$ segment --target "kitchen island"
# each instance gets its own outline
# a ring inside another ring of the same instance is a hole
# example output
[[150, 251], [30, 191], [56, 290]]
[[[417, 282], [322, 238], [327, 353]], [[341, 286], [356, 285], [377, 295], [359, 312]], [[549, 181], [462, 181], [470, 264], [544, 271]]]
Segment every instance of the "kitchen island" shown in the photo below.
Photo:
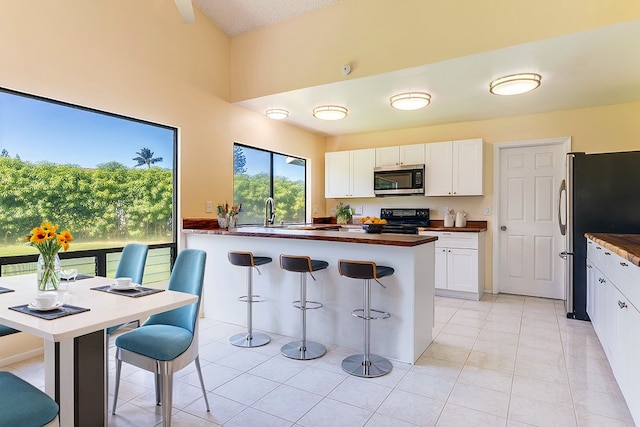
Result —
[[372, 323], [371, 352], [388, 358], [408, 363], [414, 363], [431, 342], [434, 323], [434, 254], [436, 238], [431, 236], [356, 233], [344, 231], [296, 230], [279, 228], [243, 227], [228, 231], [212, 230], [183, 230], [187, 248], [204, 249], [208, 253], [203, 302], [204, 317], [246, 326], [246, 304], [238, 301], [238, 297], [246, 293], [246, 270], [229, 264], [227, 256], [228, 251], [251, 251], [257, 256], [270, 256], [274, 262], [259, 267], [261, 275], [254, 272], [254, 294], [258, 294], [266, 301], [253, 306], [253, 328], [268, 333], [298, 337], [300, 329], [299, 311], [292, 306], [293, 301], [299, 299], [299, 275], [282, 270], [279, 265], [279, 254], [303, 255], [329, 262], [329, 268], [313, 273], [317, 281], [307, 278], [308, 299], [321, 302], [325, 307], [307, 313], [307, 338], [329, 346], [334, 345], [360, 350], [363, 344], [363, 321], [352, 316], [351, 311], [362, 306], [362, 281], [339, 276], [338, 259], [366, 260], [395, 268], [394, 274], [381, 280], [386, 289], [372, 281], [372, 307], [392, 313], [391, 318]]

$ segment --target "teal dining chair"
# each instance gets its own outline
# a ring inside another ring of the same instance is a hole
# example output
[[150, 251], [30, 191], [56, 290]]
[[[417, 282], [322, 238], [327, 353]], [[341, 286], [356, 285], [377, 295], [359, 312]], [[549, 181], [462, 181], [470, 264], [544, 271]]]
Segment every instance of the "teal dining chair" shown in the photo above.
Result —
[[[115, 277], [131, 277], [133, 283], [142, 284], [147, 256], [148, 254], [148, 246], [146, 245], [134, 243], [130, 243], [125, 246], [122, 253], [115, 273]], [[124, 325], [120, 324], [107, 328], [107, 337]]]
[[199, 360], [198, 345], [198, 322], [200, 302], [202, 298], [206, 254], [203, 250], [185, 249], [179, 253], [169, 280], [168, 290], [188, 293], [199, 296], [198, 301], [190, 305], [150, 316], [139, 328], [119, 335], [116, 339], [116, 378], [112, 414], [116, 412], [122, 362], [126, 362], [155, 374], [156, 403], [162, 406], [163, 427], [170, 427], [171, 421], [173, 381], [173, 374], [195, 361], [207, 411], [210, 411]]
[[59, 413], [59, 407], [57, 403], [46, 394], [37, 388], [11, 373], [4, 371], [0, 371], [0, 426], [5, 427], [11, 427], [15, 426], [26, 427], [46, 427], [59, 425], [58, 413]]

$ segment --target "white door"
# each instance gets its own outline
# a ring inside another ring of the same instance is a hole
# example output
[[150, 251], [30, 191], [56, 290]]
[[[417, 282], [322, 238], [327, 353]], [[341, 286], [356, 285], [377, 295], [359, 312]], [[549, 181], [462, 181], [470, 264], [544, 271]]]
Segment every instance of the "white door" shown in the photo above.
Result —
[[505, 144], [499, 148], [499, 198], [497, 230], [499, 237], [499, 258], [498, 263], [500, 292], [515, 294], [562, 299], [564, 295], [563, 261], [557, 254], [563, 250], [564, 242], [560, 233], [556, 217], [558, 210], [557, 192], [561, 181], [564, 177], [566, 145], [563, 139], [556, 144], [532, 145], [516, 145], [512, 148]]

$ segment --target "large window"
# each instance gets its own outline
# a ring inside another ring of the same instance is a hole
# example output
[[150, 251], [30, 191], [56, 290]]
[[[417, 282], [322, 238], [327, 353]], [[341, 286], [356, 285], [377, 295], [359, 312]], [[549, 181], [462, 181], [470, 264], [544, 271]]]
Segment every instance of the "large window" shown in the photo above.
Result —
[[[5, 265], [7, 257], [35, 254], [35, 249], [22, 243], [25, 236], [45, 219], [71, 231], [74, 237], [69, 252], [120, 248], [129, 242], [143, 242], [157, 247], [168, 244], [175, 245], [175, 176], [176, 129], [164, 126], [20, 93], [0, 88], [0, 261]], [[2, 274], [12, 274], [4, 268], [3, 264]], [[25, 266], [13, 267], [24, 270]]]
[[300, 158], [250, 147], [235, 143], [234, 148], [234, 204], [242, 203], [242, 211], [239, 217], [238, 224], [263, 224], [265, 216], [265, 200], [269, 197], [273, 197], [275, 204], [275, 223], [304, 223], [306, 218], [306, 160]]

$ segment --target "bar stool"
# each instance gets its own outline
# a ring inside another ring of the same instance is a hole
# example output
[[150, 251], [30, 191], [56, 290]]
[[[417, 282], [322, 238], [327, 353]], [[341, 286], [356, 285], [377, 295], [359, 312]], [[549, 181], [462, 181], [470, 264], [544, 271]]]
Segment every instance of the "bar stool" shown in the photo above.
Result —
[[390, 317], [390, 313], [383, 311], [371, 308], [371, 281], [372, 279], [386, 289], [377, 279], [392, 275], [394, 271], [393, 267], [381, 266], [377, 266], [374, 262], [366, 261], [339, 260], [338, 268], [340, 275], [352, 278], [363, 280], [363, 300], [364, 308], [352, 310], [352, 316], [364, 319], [364, 353], [349, 356], [342, 361], [342, 369], [349, 374], [361, 377], [370, 378], [382, 376], [390, 372], [392, 368], [391, 362], [386, 358], [376, 355], [370, 354], [370, 321], [377, 319], [386, 319]]
[[247, 291], [247, 295], [239, 297], [238, 300], [247, 303], [247, 332], [233, 335], [229, 340], [232, 345], [248, 348], [263, 346], [270, 342], [270, 337], [262, 333], [253, 333], [252, 328], [252, 304], [258, 302], [263, 302], [259, 295], [254, 295], [253, 292], [252, 278], [253, 268], [257, 270], [259, 275], [261, 275], [258, 266], [272, 262], [272, 258], [255, 256], [250, 252], [229, 251], [228, 258], [231, 264], [247, 268], [246, 273]]
[[312, 273], [324, 269], [328, 267], [328, 262], [320, 260], [313, 260], [306, 256], [284, 255], [280, 254], [280, 264], [281, 268], [288, 271], [300, 273], [300, 299], [292, 302], [294, 307], [300, 309], [301, 317], [301, 339], [298, 341], [293, 341], [284, 345], [281, 349], [281, 354], [289, 358], [300, 360], [309, 360], [318, 358], [322, 356], [326, 353], [326, 347], [319, 343], [306, 340], [306, 311], [312, 309], [317, 309], [323, 306], [320, 302], [308, 301], [306, 296], [307, 292], [306, 278], [308, 273], [314, 281], [316, 280]]

